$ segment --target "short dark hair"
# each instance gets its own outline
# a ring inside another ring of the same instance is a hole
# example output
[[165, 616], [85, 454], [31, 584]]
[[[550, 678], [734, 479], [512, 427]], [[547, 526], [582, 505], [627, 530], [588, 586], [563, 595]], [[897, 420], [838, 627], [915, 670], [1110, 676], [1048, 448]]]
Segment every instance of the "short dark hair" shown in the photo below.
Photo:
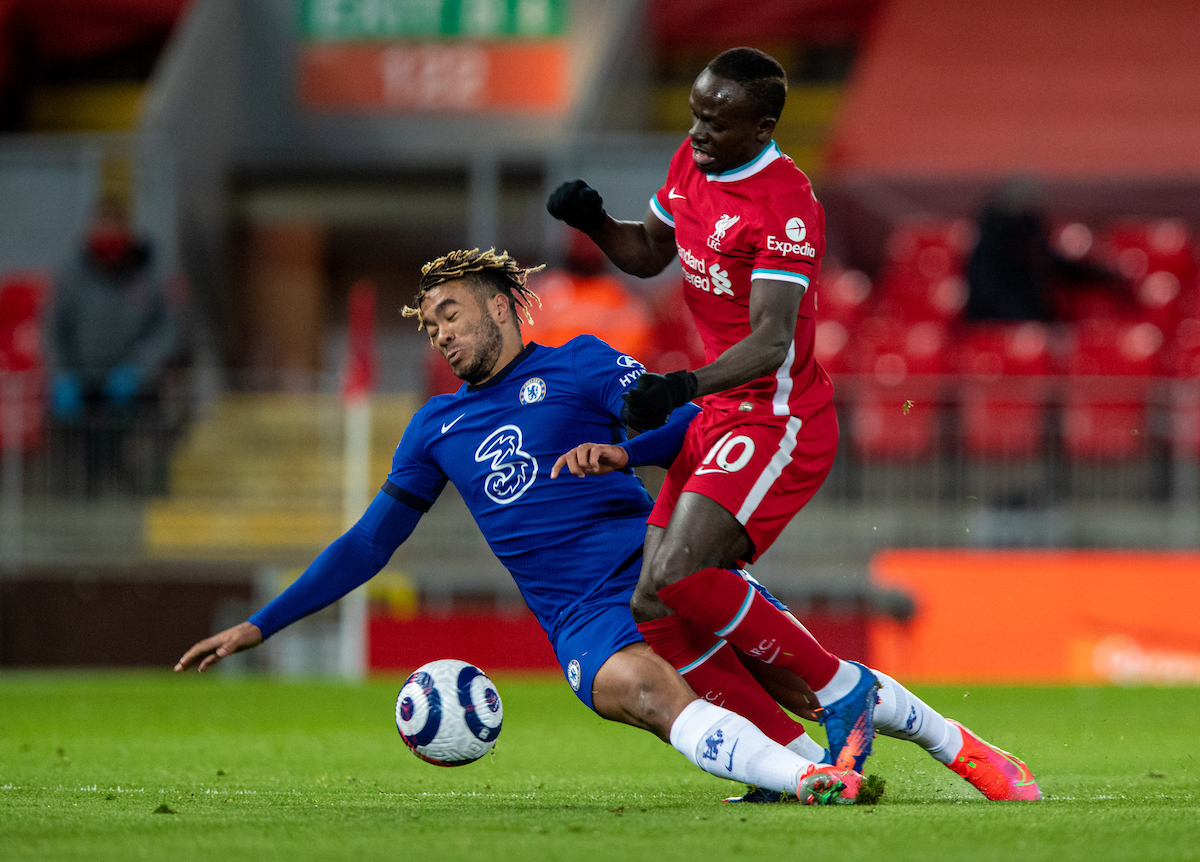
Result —
[[709, 62], [706, 68], [712, 75], [741, 84], [763, 117], [778, 120], [784, 107], [787, 91], [787, 82], [785, 70], [774, 58], [762, 51], [748, 47], [738, 47], [723, 52]]

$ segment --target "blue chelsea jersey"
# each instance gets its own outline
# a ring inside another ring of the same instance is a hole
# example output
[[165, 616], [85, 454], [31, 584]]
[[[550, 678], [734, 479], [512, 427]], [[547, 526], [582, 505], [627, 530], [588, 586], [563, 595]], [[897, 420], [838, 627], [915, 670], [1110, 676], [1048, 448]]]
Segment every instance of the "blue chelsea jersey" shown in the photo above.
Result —
[[[619, 419], [623, 395], [644, 371], [643, 365], [591, 335], [580, 335], [557, 349], [530, 343], [506, 368], [480, 386], [463, 386], [456, 393], [433, 397], [410, 421], [397, 448], [384, 491], [425, 512], [450, 480], [458, 489], [491, 548], [515, 579], [529, 607], [548, 633], [563, 612], [583, 598], [630, 586], [611, 582], [640, 553], [652, 499], [631, 469], [577, 479], [565, 470], [554, 480], [548, 475], [558, 457], [582, 442], [624, 442], [625, 430]], [[621, 575], [636, 580], [638, 567]]]

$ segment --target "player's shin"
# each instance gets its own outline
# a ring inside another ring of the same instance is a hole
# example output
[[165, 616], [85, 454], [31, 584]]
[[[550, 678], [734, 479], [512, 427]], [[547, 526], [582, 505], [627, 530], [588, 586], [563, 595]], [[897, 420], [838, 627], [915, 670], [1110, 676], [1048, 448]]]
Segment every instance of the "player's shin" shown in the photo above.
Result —
[[769, 739], [747, 719], [721, 707], [697, 699], [684, 708], [671, 727], [670, 743], [693, 764], [714, 775], [781, 792], [795, 793], [801, 778], [813, 763]]
[[816, 752], [815, 760], [820, 759], [823, 749], [815, 743], [803, 745], [808, 740], [802, 725], [788, 716], [770, 695], [746, 669], [728, 644], [697, 624], [678, 614], [638, 624], [639, 630], [650, 646], [682, 675], [694, 691], [705, 701], [726, 707], [747, 718], [770, 739], [802, 754]]
[[824, 748], [809, 735], [806, 733], [785, 744], [785, 747], [804, 758], [820, 764], [832, 762], [828, 749]]
[[873, 672], [881, 684], [874, 716], [875, 728], [884, 735], [913, 742], [926, 750], [941, 763], [950, 764], [963, 746], [963, 737], [958, 728], [893, 679], [877, 670]]
[[728, 569], [710, 566], [657, 591], [660, 599], [674, 610], [738, 647], [742, 651], [767, 663], [786, 667], [803, 679], [815, 691], [827, 684], [838, 670], [838, 659], [822, 647], [810, 633], [769, 602], [739, 575]]

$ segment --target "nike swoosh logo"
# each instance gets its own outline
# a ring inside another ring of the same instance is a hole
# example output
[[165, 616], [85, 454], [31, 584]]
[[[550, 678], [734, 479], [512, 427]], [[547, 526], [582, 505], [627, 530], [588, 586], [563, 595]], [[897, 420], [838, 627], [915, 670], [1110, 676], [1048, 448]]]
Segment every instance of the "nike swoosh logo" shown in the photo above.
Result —
[[679, 199], [686, 200], [686, 196], [680, 194], [676, 194], [674, 186], [669, 190], [668, 197], [669, 200]]
[[461, 419], [465, 416], [465, 412], [461, 414], [449, 423], [441, 425], [441, 433], [444, 434], [452, 427]]
[[694, 471], [694, 475], [701, 475], [711, 473], [726, 473], [727, 471], [722, 468], [701, 467]]
[[728, 763], [726, 768], [728, 772], [732, 772], [733, 766], [733, 759], [736, 748], [740, 739], [736, 739], [728, 754]]

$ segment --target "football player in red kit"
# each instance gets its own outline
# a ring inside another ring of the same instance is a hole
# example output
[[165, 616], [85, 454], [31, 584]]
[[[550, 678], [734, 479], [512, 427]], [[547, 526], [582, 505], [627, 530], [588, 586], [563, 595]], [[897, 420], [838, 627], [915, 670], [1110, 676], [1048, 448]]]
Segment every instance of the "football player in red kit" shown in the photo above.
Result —
[[[824, 248], [824, 213], [807, 178], [772, 140], [786, 97], [786, 75], [775, 59], [753, 48], [735, 48], [714, 58], [694, 82], [690, 98], [694, 120], [642, 222], [620, 222], [605, 212], [600, 195], [580, 180], [561, 185], [547, 204], [552, 215], [587, 233], [621, 270], [644, 278], [658, 274], [678, 255], [684, 271], [686, 300], [705, 345], [707, 364], [695, 370], [643, 375], [627, 399], [622, 418], [634, 429], [660, 428], [673, 410], [698, 397], [703, 412], [693, 420], [649, 518], [643, 569], [631, 606], [645, 640], [703, 693], [707, 668], [728, 670], [738, 660], [732, 647], [774, 669], [784, 668], [806, 681], [816, 695], [836, 765], [861, 771], [875, 733], [874, 712], [880, 698], [903, 690], [892, 680], [830, 654], [792, 617], [763, 599], [732, 569], [758, 558], [819, 488], [831, 469], [839, 438], [832, 383], [814, 357], [815, 285]], [[995, 749], [984, 768], [992, 783], [1003, 773], [1004, 798], [1036, 798], [1037, 787], [1025, 766]], [[948, 766], [974, 739], [938, 714], [934, 740], [917, 740]], [[778, 680], [778, 673], [755, 673], [763, 679]], [[967, 779], [980, 788], [983, 774]], [[883, 712], [896, 712], [889, 700]]]

